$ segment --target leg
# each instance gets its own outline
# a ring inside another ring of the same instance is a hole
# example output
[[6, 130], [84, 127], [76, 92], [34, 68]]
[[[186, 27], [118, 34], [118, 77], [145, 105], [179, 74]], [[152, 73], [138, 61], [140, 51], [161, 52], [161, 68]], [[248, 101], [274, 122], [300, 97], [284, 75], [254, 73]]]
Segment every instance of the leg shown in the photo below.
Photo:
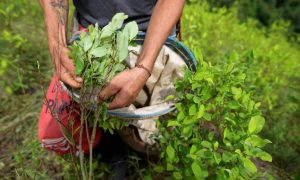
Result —
[[112, 135], [108, 132], [104, 132], [100, 143], [95, 149], [95, 153], [100, 153], [101, 155], [101, 160], [105, 163], [107, 163], [112, 169], [116, 175], [111, 179], [120, 180], [126, 179], [128, 170], [128, 163], [129, 147], [125, 144], [117, 133]]

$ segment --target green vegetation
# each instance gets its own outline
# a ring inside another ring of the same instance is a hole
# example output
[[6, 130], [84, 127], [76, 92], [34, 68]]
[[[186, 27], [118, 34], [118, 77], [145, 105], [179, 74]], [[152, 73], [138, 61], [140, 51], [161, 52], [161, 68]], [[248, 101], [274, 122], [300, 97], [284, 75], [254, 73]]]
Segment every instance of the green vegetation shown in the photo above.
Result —
[[160, 140], [163, 150], [161, 154], [163, 166], [155, 167], [160, 171], [172, 171], [174, 179], [195, 179], [201, 179], [205, 178], [214, 179], [236, 179], [240, 178], [247, 179], [251, 177], [255, 179], [261, 177], [267, 177], [269, 176], [265, 173], [266, 169], [260, 169], [259, 174], [253, 160], [256, 157], [264, 161], [272, 162], [272, 156], [261, 149], [267, 144], [271, 143], [269, 140], [260, 138], [257, 134], [262, 130], [265, 120], [261, 115], [259, 108], [261, 104], [253, 101], [251, 93], [246, 91], [247, 88], [245, 82], [246, 74], [243, 72], [247, 69], [244, 63], [235, 61], [237, 59], [229, 58], [227, 63], [223, 63], [219, 66], [213, 66], [203, 61], [199, 61], [198, 71], [194, 74], [187, 72], [183, 80], [177, 81], [176, 86], [178, 94], [179, 100], [176, 106], [178, 111], [173, 118], [167, 121], [162, 121], [161, 129], [162, 135]]
[[[291, 27], [279, 17], [275, 17], [268, 23], [268, 27], [259, 26], [259, 21], [255, 19], [240, 21], [241, 16], [237, 5], [227, 8], [212, 8], [206, 3], [194, 2], [186, 7], [182, 21], [183, 40], [195, 53], [199, 61], [198, 72], [194, 75], [188, 72], [184, 80], [176, 82], [176, 87], [179, 92], [178, 96], [181, 101], [177, 106], [177, 114], [170, 114], [169, 121], [163, 121], [158, 125], [164, 134], [160, 142], [163, 149], [160, 161], [147, 167], [138, 165], [140, 161], [136, 156], [131, 157], [131, 166], [136, 167], [134, 177], [138, 178], [163, 177], [172, 176], [176, 178], [195, 176], [200, 178], [207, 175], [211, 179], [218, 177], [243, 177], [247, 180], [249, 176], [256, 178], [263, 176], [270, 177], [266, 172], [277, 179], [299, 178], [300, 146], [299, 121], [300, 115], [300, 74], [298, 73], [300, 52], [299, 44], [289, 41], [290, 28], [297, 32], [295, 23]], [[13, 1], [4, 0], [0, 2], [0, 46], [1, 50], [0, 59], [0, 124], [0, 176], [9, 179], [16, 177], [33, 179], [74, 178], [71, 164], [66, 162], [63, 158], [43, 150], [37, 140], [37, 122], [41, 106], [43, 102], [43, 87], [47, 88], [53, 69], [48, 53], [41, 8], [37, 3], [29, 0]], [[102, 164], [94, 164], [102, 170], [98, 177], [104, 176], [104, 172], [108, 172], [108, 168]], [[254, 7], [254, 3], [247, 7], [254, 12]], [[299, 8], [296, 2], [289, 7]], [[277, 5], [277, 10], [286, 7]], [[272, 160], [272, 163], [262, 162]], [[255, 1], [246, 1], [250, 3]]]
[[[241, 24], [237, 18], [237, 9], [232, 9], [229, 11], [225, 9], [217, 9], [211, 12], [206, 4], [198, 5], [193, 4], [193, 6], [188, 6], [184, 12], [189, 16], [184, 16], [183, 23], [184, 41], [194, 50], [198, 57], [203, 56], [206, 61], [215, 64], [226, 63], [226, 57], [230, 56], [234, 59], [248, 64], [246, 70], [247, 77], [245, 81], [247, 85], [247, 91], [252, 92], [254, 100], [262, 103], [262, 107], [263, 113], [266, 118], [266, 127], [263, 131], [264, 137], [271, 140], [272, 144], [267, 146], [268, 151], [272, 154], [275, 164], [287, 169], [289, 173], [294, 172], [296, 175], [299, 171], [298, 161], [300, 162], [299, 156], [300, 138], [298, 131], [300, 125], [296, 123], [299, 118], [300, 82], [298, 70], [300, 65], [299, 60], [300, 53], [298, 45], [288, 42], [286, 37], [287, 33], [287, 28], [285, 23], [279, 22], [273, 25], [269, 28], [257, 28], [257, 21], [249, 19], [246, 23]], [[248, 55], [253, 56], [252, 60], [243, 57]], [[193, 11], [196, 6], [198, 11]]]
[[[289, 30], [289, 35], [292, 36], [296, 33], [300, 34], [300, 24], [299, 26], [300, 18], [300, 1], [296, 0], [208, 0], [208, 1], [212, 8], [215, 7], [222, 7], [224, 6], [229, 8], [233, 6], [238, 6], [238, 16], [241, 21], [244, 22], [249, 18], [254, 18], [259, 21], [261, 25], [270, 26], [275, 22], [282, 19], [282, 20], [289, 21], [290, 25]], [[197, 2], [196, 1], [190, 0], [190, 2]]]

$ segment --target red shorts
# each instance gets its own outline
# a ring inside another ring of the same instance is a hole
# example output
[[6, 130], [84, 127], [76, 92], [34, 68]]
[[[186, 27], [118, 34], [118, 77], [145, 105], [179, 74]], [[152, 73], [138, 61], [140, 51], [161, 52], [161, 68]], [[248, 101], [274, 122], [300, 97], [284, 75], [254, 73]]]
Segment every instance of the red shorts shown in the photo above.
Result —
[[[40, 116], [39, 125], [39, 140], [43, 147], [49, 150], [57, 152], [59, 154], [76, 153], [79, 149], [80, 125], [80, 111], [79, 106], [76, 102], [72, 101], [66, 91], [64, 91], [57, 77], [54, 76], [52, 79], [45, 98]], [[84, 125], [82, 137], [82, 149], [84, 153], [89, 153], [89, 140], [92, 133], [92, 129], [88, 128]], [[96, 130], [96, 134], [93, 146], [94, 147], [100, 142], [102, 131], [99, 127]]]

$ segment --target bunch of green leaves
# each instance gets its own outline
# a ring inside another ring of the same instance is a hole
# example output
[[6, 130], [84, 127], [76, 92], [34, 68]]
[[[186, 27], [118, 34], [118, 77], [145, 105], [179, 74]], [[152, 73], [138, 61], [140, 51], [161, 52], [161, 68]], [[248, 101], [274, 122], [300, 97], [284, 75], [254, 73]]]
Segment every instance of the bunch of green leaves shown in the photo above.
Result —
[[202, 61], [198, 67], [198, 71], [194, 74], [187, 70], [183, 80], [178, 80], [175, 85], [179, 102], [176, 104], [177, 112], [174, 117], [167, 121], [160, 121], [159, 128], [162, 133], [160, 140], [162, 151], [160, 155], [163, 160], [153, 169], [157, 172], [170, 172], [175, 179], [245, 179], [256, 178], [269, 175], [257, 172], [259, 172], [253, 160], [257, 158], [269, 162], [273, 161], [271, 155], [261, 149], [271, 141], [261, 138], [258, 134], [264, 127], [265, 119], [263, 118], [259, 109], [260, 103], [252, 100], [251, 94], [245, 90], [245, 64], [232, 62], [219, 66], [213, 66], [210, 64]]
[[[95, 139], [96, 129], [99, 126], [111, 132], [115, 129], [119, 129], [122, 124], [117, 121], [108, 121], [107, 110], [107, 102], [98, 103], [96, 99], [97, 95], [109, 82], [116, 74], [126, 69], [124, 62], [129, 53], [128, 47], [131, 41], [135, 38], [138, 33], [138, 27], [136, 22], [129, 22], [122, 29], [124, 21], [129, 17], [123, 13], [117, 13], [105, 27], [101, 28], [96, 24], [95, 26], [91, 25], [88, 28], [88, 33], [84, 32], [80, 33], [79, 40], [76, 40], [70, 47], [70, 55], [75, 65], [75, 74], [83, 78], [83, 82], [80, 91], [80, 104], [81, 124], [89, 124], [92, 128], [92, 132], [89, 138], [89, 142], [90, 154], [88, 163], [89, 168], [85, 168], [84, 157], [82, 152], [79, 157], [80, 161], [80, 168], [83, 179], [91, 179], [94, 175], [93, 160], [92, 153], [93, 149], [92, 144]], [[83, 150], [81, 140], [79, 143], [79, 151]], [[83, 137], [83, 125], [80, 130], [80, 137]], [[92, 105], [93, 110], [90, 109]]]
[[117, 13], [112, 19], [110, 23], [101, 29], [97, 24], [95, 26], [91, 25], [88, 28], [88, 33], [84, 32], [80, 34], [80, 40], [75, 41], [70, 47], [71, 51], [71, 56], [73, 60], [76, 67], [75, 74], [81, 76], [84, 81], [84, 86], [96, 86], [101, 88], [105, 86], [117, 73], [125, 69], [125, 64], [124, 66], [123, 61], [128, 55], [128, 46], [130, 42], [134, 39], [138, 32], [138, 27], [136, 22], [128, 22], [122, 30], [124, 20], [129, 17], [123, 13]]
[[[96, 24], [95, 26], [91, 25], [88, 28], [88, 33], [84, 32], [80, 33], [80, 39], [75, 41], [70, 47], [70, 55], [72, 58], [76, 67], [75, 74], [83, 78], [83, 83], [80, 91], [81, 105], [82, 109], [88, 108], [91, 104], [95, 104], [95, 100], [92, 96], [94, 92], [98, 93], [102, 89], [103, 89], [116, 74], [126, 69], [124, 61], [127, 57], [129, 52], [128, 47], [130, 43], [135, 38], [138, 33], [138, 27], [136, 22], [130, 22], [123, 26], [124, 21], [129, 17], [123, 13], [117, 13], [105, 27], [101, 28]], [[107, 102], [103, 102], [97, 105], [99, 110], [97, 115], [93, 113], [86, 114], [86, 119], [92, 119], [87, 121], [93, 121], [94, 117], [101, 115], [100, 126], [111, 131], [117, 127], [119, 127], [118, 123], [106, 122], [107, 116]]]

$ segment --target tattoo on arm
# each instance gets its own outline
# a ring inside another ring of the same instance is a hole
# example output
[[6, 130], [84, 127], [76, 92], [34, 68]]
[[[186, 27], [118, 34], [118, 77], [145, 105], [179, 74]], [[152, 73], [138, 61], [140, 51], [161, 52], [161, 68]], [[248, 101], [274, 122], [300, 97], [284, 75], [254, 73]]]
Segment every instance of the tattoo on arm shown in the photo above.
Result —
[[67, 24], [66, 23], [68, 11], [68, 6], [67, 2], [64, 1], [66, 0], [51, 0], [51, 2], [50, 3], [52, 7], [56, 9], [58, 14], [59, 20], [59, 22], [63, 25]]

